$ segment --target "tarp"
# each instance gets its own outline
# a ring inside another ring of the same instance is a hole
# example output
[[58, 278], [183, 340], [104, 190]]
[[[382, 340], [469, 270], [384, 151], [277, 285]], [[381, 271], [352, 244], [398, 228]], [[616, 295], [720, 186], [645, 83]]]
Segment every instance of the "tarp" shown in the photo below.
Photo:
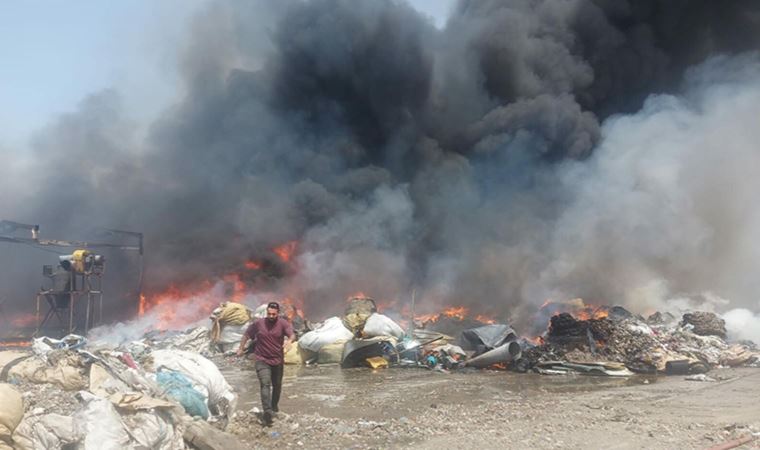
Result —
[[513, 329], [507, 325], [503, 324], [493, 324], [462, 331], [460, 341], [462, 349], [475, 351], [481, 353], [500, 346], [507, 342], [516, 341], [518, 338]]

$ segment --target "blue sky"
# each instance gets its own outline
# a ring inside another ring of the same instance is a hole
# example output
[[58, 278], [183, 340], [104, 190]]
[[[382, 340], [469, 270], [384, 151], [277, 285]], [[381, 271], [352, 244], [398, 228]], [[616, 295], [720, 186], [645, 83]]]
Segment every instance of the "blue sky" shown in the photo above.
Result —
[[[177, 81], [176, 59], [189, 18], [205, 0], [144, 0], [114, 1], [92, 0], [1, 0], [0, 5], [0, 149], [24, 147], [30, 135], [62, 113], [73, 110], [87, 94], [113, 87], [122, 93], [128, 113], [139, 122], [147, 123], [175, 97]], [[453, 0], [411, 0], [412, 5], [432, 18], [438, 25], [442, 25]]]

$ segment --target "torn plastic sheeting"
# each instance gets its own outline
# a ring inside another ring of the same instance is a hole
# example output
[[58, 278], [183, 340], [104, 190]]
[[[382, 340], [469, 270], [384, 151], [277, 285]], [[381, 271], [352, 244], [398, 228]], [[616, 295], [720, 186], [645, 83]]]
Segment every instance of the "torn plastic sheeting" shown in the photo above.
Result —
[[507, 325], [503, 324], [493, 324], [462, 331], [460, 340], [462, 348], [466, 350], [477, 350], [483, 346], [487, 351], [501, 346], [505, 343], [511, 341], [517, 341], [518, 338], [513, 329]]
[[469, 367], [484, 368], [496, 364], [509, 362], [518, 359], [521, 354], [521, 349], [519, 344], [515, 341], [511, 341], [496, 348], [488, 351], [464, 363]]
[[82, 450], [120, 450], [127, 447], [130, 439], [118, 414], [109, 400], [81, 390], [78, 394], [84, 402], [84, 407], [74, 415], [74, 428], [77, 434], [84, 437], [81, 447]]
[[304, 349], [314, 352], [318, 352], [323, 346], [341, 341], [345, 341], [353, 338], [353, 334], [345, 327], [342, 320], [338, 317], [333, 317], [326, 320], [315, 329], [304, 334], [298, 341], [298, 345]]
[[44, 336], [42, 337], [33, 339], [32, 348], [35, 354], [44, 357], [53, 350], [60, 349], [67, 349], [74, 350], [83, 347], [87, 342], [85, 337], [78, 335], [70, 334], [60, 339], [55, 339]]
[[160, 370], [157, 374], [157, 381], [163, 390], [166, 396], [178, 402], [189, 415], [206, 419], [210, 416], [206, 401], [206, 396], [196, 390], [188, 379], [181, 373], [169, 370]]
[[167, 349], [176, 349], [186, 351], [191, 351], [197, 353], [207, 352], [210, 348], [211, 344], [211, 339], [209, 331], [206, 327], [201, 326], [184, 333], [178, 333], [166, 339], [159, 340], [155, 343], [154, 348]]
[[216, 415], [216, 413], [230, 417], [234, 411], [237, 401], [237, 397], [224, 377], [215, 364], [199, 354], [180, 350], [157, 350], [152, 353], [154, 364], [154, 369], [157, 370], [163, 367], [181, 373], [193, 383], [193, 387], [202, 393], [208, 395], [208, 405], [211, 412]]
[[58, 450], [62, 449], [64, 445], [69, 445], [78, 442], [81, 438], [75, 429], [74, 424], [74, 418], [57, 414], [46, 414], [44, 415], [36, 415], [26, 416], [19, 425], [13, 435], [13, 445], [16, 450]]

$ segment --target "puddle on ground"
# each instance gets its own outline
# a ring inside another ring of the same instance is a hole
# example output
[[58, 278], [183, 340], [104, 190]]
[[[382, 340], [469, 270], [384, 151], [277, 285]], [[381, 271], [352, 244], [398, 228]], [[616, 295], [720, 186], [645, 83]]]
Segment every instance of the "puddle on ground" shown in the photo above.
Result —
[[[657, 380], [657, 376], [607, 377], [579, 375], [548, 376], [531, 373], [525, 374], [502, 371], [474, 371], [442, 373], [420, 368], [394, 368], [373, 370], [364, 368], [342, 369], [337, 365], [322, 365], [318, 366], [286, 366], [283, 381], [283, 391], [281, 404], [284, 410], [296, 409], [302, 412], [319, 412], [323, 415], [365, 417], [385, 417], [388, 409], [411, 410], [443, 403], [456, 403], [478, 401], [520, 399], [529, 401], [534, 396], [576, 393], [653, 383]], [[240, 395], [239, 408], [246, 410], [259, 405], [258, 381], [251, 362], [250, 367], [243, 365], [220, 366], [224, 374]]]

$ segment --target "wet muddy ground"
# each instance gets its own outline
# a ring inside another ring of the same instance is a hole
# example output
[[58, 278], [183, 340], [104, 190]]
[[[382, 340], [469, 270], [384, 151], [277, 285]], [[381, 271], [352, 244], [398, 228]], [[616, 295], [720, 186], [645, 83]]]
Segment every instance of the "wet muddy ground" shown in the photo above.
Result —
[[636, 377], [618, 379], [582, 376], [547, 376], [496, 371], [459, 372], [446, 374], [423, 369], [343, 370], [336, 366], [304, 367], [286, 366], [280, 416], [271, 428], [262, 428], [251, 409], [260, 407], [258, 384], [251, 362], [232, 358], [221, 358], [216, 361], [230, 382], [240, 392], [239, 412], [228, 428], [253, 448], [621, 448], [706, 448], [737, 437], [760, 432], [760, 369], [727, 369], [710, 372], [717, 382], [688, 381], [681, 377]]

